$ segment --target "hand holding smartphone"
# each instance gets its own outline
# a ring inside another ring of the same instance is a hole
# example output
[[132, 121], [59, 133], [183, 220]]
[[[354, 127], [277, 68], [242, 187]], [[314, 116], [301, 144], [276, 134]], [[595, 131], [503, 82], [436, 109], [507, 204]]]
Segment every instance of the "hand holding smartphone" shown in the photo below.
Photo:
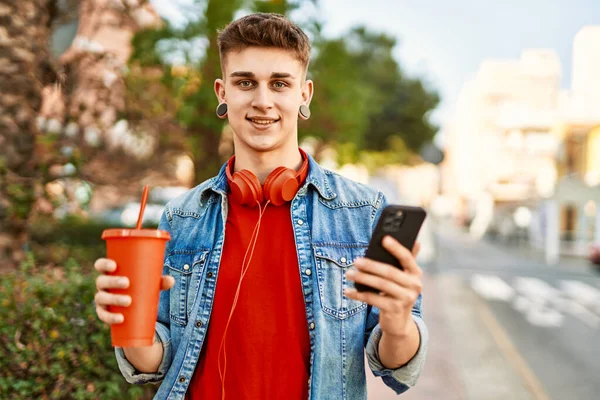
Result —
[[[420, 207], [395, 205], [389, 205], [384, 208], [375, 228], [364, 257], [377, 261], [395, 266], [396, 268], [403, 269], [398, 259], [387, 251], [382, 244], [382, 240], [384, 236], [389, 235], [394, 238], [411, 252], [416, 240], [419, 232], [426, 217], [426, 211]], [[377, 292], [377, 290], [365, 285], [358, 283], [354, 283], [358, 292], [366, 291]]]

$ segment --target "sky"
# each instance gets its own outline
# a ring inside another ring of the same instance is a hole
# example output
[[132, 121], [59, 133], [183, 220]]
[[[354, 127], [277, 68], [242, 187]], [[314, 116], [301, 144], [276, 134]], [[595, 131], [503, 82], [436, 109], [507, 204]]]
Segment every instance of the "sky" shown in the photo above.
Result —
[[[557, 51], [562, 67], [562, 88], [570, 88], [571, 81], [572, 44], [576, 34], [584, 25], [600, 25], [600, 0], [366, 0], [319, 0], [319, 8], [308, 12], [317, 12], [325, 22], [325, 36], [337, 37], [342, 35], [355, 25], [364, 25], [373, 30], [386, 33], [398, 39], [394, 55], [405, 72], [414, 77], [419, 77], [440, 94], [441, 103], [431, 117], [440, 128], [443, 136], [444, 125], [452, 115], [462, 85], [474, 76], [482, 61], [486, 59], [518, 59], [522, 50], [532, 48], [549, 48]], [[176, 12], [168, 0], [151, 0], [161, 15], [175, 19]], [[182, 3], [192, 0], [177, 0]]]

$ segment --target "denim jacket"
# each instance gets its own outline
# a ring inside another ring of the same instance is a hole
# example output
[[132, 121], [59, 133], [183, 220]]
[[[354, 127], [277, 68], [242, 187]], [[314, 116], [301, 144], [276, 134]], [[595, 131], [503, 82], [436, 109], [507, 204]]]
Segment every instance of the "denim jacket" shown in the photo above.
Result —
[[[309, 175], [291, 203], [291, 212], [310, 342], [309, 400], [361, 400], [367, 398], [364, 355], [366, 350], [368, 364], [374, 375], [382, 377], [385, 384], [399, 394], [415, 384], [423, 366], [427, 350], [428, 332], [421, 315], [421, 295], [413, 307], [412, 314], [420, 333], [420, 345], [417, 353], [406, 365], [394, 370], [385, 368], [379, 360], [378, 346], [382, 333], [378, 323], [379, 310], [364, 303], [346, 298], [342, 293], [343, 288], [353, 286], [345, 277], [345, 273], [353, 264], [353, 259], [364, 255], [374, 226], [386, 201], [382, 193], [320, 167], [309, 155]], [[135, 384], [162, 383], [154, 399], [183, 400], [195, 368], [208, 330], [223, 248], [228, 208], [227, 183], [224, 164], [218, 175], [202, 183], [166, 205], [159, 228], [170, 232], [172, 238], [167, 244], [163, 273], [175, 277], [175, 287], [161, 293], [155, 334], [163, 344], [164, 354], [157, 373], [140, 373], [127, 361], [121, 348], [115, 348], [119, 368], [127, 381]]]

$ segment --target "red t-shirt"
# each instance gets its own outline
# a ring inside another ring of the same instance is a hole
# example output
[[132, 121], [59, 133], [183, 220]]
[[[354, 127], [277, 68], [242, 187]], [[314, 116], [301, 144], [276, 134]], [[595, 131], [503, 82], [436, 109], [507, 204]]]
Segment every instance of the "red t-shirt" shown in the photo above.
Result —
[[[227, 332], [226, 344], [227, 366], [225, 378], [225, 392], [227, 400], [274, 400], [278, 399], [303, 400], [308, 399], [308, 386], [310, 355], [310, 344], [296, 248], [291, 219], [290, 202], [280, 206], [268, 205], [263, 215], [260, 229], [252, 260], [242, 283], [238, 301]], [[223, 253], [218, 276], [214, 302], [208, 330], [198, 364], [188, 390], [188, 400], [221, 400], [221, 383], [218, 365], [219, 349], [240, 277], [243, 259], [259, 215], [258, 207], [251, 208], [237, 204], [230, 196]], [[224, 360], [221, 352], [221, 369]]]

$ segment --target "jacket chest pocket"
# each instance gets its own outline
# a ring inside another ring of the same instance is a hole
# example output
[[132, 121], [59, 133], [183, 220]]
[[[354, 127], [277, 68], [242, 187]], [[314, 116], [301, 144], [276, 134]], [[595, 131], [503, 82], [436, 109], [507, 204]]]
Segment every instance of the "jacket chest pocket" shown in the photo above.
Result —
[[175, 252], [167, 257], [165, 264], [168, 268], [169, 274], [175, 278], [175, 285], [170, 290], [170, 318], [173, 323], [180, 325], [185, 326], [192, 309], [200, 288], [205, 265], [208, 258], [209, 250], [196, 250], [179, 253]]
[[367, 246], [349, 247], [330, 245], [313, 245], [315, 257], [320, 298], [323, 311], [327, 314], [339, 319], [345, 319], [359, 312], [367, 307], [367, 303], [349, 299], [343, 295], [343, 288], [353, 288], [354, 284], [345, 277], [345, 273], [352, 267], [356, 258], [364, 255], [366, 251]]

